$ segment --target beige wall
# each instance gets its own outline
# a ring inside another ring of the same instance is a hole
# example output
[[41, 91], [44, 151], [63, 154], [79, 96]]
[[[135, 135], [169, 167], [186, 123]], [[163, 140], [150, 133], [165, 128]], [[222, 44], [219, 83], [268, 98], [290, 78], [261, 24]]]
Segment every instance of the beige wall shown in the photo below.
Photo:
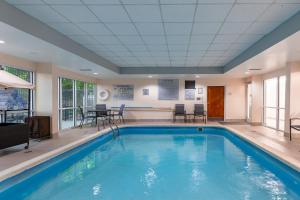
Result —
[[36, 87], [34, 91], [35, 111], [35, 115], [49, 115], [51, 118], [51, 130], [53, 134], [58, 133], [58, 97], [58, 77], [64, 77], [72, 79], [85, 81], [88, 82], [97, 83], [97, 79], [79, 74], [71, 71], [64, 70], [59, 67], [49, 63], [39, 63], [28, 60], [5, 54], [0, 53], [0, 64], [12, 66], [21, 69], [29, 70], [35, 72]]
[[[107, 80], [102, 80], [98, 86], [98, 91], [102, 89], [108, 89], [111, 93], [113, 85], [120, 84], [130, 84], [134, 85], [134, 101], [122, 101], [122, 102], [113, 99], [110, 93], [110, 98], [106, 101], [101, 101], [98, 97], [97, 102], [100, 103], [105, 103], [109, 106], [118, 106], [122, 103], [126, 103], [126, 106], [143, 107], [168, 108], [173, 108], [176, 103], [185, 103], [187, 112], [192, 112], [194, 103], [198, 103], [197, 100], [184, 100], [184, 79], [180, 79], [179, 94], [179, 100], [158, 100], [158, 94], [157, 79], [150, 79], [129, 79]], [[246, 93], [245, 83], [243, 79], [219, 79], [196, 79], [196, 88], [200, 87], [204, 88], [203, 95], [198, 95], [196, 90], [196, 97], [203, 96], [203, 102], [206, 106], [206, 86], [225, 86], [225, 120], [236, 119], [245, 119], [245, 97]], [[154, 112], [148, 111], [150, 112], [131, 111], [133, 112], [126, 112], [126, 117], [130, 119], [172, 119], [172, 112]], [[141, 91], [145, 88], [149, 88], [149, 96], [143, 96]]]

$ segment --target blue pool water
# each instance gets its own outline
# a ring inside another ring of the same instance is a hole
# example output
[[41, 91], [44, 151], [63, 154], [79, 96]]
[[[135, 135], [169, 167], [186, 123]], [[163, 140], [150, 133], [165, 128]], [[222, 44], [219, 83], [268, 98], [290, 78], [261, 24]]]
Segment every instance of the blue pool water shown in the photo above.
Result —
[[64, 200], [68, 199], [77, 200], [101, 199], [108, 200], [161, 200], [230, 200], [241, 199], [245, 200], [252, 199], [258, 200], [271, 199], [300, 199], [300, 173], [292, 169], [224, 129], [218, 128], [204, 128], [201, 132], [195, 127], [186, 128], [182, 127], [143, 127], [135, 128], [120, 128], [120, 136], [115, 139], [109, 134], [100, 137], [90, 142], [27, 171], [17, 176], [0, 183], [0, 200], [16, 200], [20, 199], [33, 200]]

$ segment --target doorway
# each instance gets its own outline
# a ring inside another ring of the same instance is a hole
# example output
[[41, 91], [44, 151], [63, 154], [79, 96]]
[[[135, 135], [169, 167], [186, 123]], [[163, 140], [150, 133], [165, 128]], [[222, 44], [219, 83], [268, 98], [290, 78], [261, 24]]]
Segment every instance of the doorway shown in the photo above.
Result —
[[207, 89], [207, 117], [214, 120], [224, 120], [224, 93], [225, 89], [224, 86], [208, 86]]

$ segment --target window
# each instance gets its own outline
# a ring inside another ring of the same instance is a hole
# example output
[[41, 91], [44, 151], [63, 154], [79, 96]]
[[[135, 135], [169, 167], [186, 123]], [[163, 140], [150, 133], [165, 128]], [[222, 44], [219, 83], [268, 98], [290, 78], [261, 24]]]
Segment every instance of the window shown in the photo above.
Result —
[[[9, 94], [12, 98], [10, 98], [10, 101], [6, 103], [6, 107], [5, 110], [7, 110], [6, 122], [15, 123], [20, 123], [24, 122], [25, 117], [29, 116], [28, 115], [28, 111], [31, 115], [33, 111], [33, 92], [32, 90], [24, 89], [19, 89], [15, 88], [17, 89], [8, 89], [5, 94]], [[6, 66], [5, 65], [4, 70], [17, 76], [24, 80], [28, 81], [29, 82], [34, 83], [34, 75], [32, 71], [30, 71], [19, 69], [10, 66]], [[28, 110], [29, 107], [29, 112]]]
[[264, 81], [264, 122], [265, 126], [273, 128], [279, 130], [284, 130], [285, 114], [285, 96], [286, 78], [285, 76], [282, 76], [273, 78]]
[[85, 112], [89, 108], [94, 108], [96, 101], [95, 88], [96, 90], [95, 84], [83, 82], [83, 81], [69, 79], [67, 78], [59, 78], [59, 125], [60, 129], [64, 129], [73, 127], [79, 125], [81, 120], [81, 116], [78, 107], [80, 106]]

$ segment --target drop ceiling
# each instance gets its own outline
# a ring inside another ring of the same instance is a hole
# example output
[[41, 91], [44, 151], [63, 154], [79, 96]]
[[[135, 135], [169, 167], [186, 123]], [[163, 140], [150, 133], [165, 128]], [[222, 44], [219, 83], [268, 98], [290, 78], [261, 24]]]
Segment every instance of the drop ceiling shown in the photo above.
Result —
[[107, 60], [120, 67], [176, 67], [217, 67], [224, 66], [296, 13], [300, 10], [300, 0], [178, 0], [50, 0], [5, 0], [10, 4], [44, 23]]

